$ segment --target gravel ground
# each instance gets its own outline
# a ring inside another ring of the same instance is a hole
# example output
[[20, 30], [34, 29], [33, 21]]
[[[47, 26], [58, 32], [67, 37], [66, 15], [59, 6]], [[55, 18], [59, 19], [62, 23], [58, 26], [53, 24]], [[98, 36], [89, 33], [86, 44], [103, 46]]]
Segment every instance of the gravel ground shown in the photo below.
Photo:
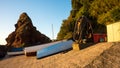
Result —
[[17, 56], [6, 58], [2, 60], [0, 60], [0, 68], [82, 68], [89, 64], [94, 60], [96, 59], [96, 57], [100, 56], [100, 54], [104, 52], [106, 50], [110, 48], [113, 44], [114, 43], [99, 43], [97, 44], [96, 44], [87, 48], [83, 49], [79, 51], [72, 50], [66, 53], [61, 53], [51, 56], [40, 59], [36, 59], [36, 57], [26, 57], [25, 55]]

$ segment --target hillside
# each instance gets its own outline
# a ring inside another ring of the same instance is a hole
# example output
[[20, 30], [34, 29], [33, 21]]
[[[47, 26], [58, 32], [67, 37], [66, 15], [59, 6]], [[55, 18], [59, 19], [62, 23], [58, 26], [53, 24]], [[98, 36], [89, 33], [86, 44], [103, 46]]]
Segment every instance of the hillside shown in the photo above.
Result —
[[63, 22], [62, 22], [60, 30], [57, 36], [58, 41], [59, 40], [63, 39], [67, 39], [72, 38], [72, 35], [74, 31], [74, 27], [77, 20], [82, 16], [86, 16], [91, 22], [93, 28], [93, 32], [96, 33], [106, 33], [106, 25], [109, 24], [119, 21], [120, 21], [120, 0], [71, 0], [71, 4], [72, 8], [70, 12], [70, 14], [67, 19], [63, 20]]
[[0, 61], [0, 68], [79, 68], [83, 67], [82, 68], [89, 64], [90, 63], [94, 60], [96, 59], [96, 57], [100, 56], [100, 54], [104, 52], [106, 50], [110, 48], [112, 48], [110, 47], [114, 44], [112, 43], [99, 43], [97, 44], [96, 44], [87, 48], [83, 49], [79, 51], [74, 51], [72, 50], [66, 53], [60, 53], [55, 55], [40, 59], [36, 59], [36, 57], [27, 57], [23, 55], [19, 56], [11, 57], [4, 59]]

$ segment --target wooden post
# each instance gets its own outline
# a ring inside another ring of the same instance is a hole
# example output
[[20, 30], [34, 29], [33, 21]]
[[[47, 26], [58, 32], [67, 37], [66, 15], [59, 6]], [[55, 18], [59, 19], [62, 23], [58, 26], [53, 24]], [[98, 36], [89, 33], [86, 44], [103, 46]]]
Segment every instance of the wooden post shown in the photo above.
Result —
[[78, 43], [74, 42], [72, 45], [73, 50], [78, 50], [79, 52], [80, 48], [80, 45]]

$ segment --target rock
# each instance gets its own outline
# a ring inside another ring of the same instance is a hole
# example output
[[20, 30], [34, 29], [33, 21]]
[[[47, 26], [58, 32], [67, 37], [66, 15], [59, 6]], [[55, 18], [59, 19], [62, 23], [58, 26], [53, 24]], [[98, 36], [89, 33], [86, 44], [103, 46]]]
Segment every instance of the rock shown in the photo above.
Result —
[[5, 56], [7, 53], [7, 47], [4, 45], [0, 45], [0, 58], [6, 57]]
[[19, 18], [19, 19], [15, 25], [15, 31], [14, 31], [6, 38], [7, 44], [7, 46], [19, 47], [23, 47], [30, 46], [37, 44], [41, 44], [51, 42], [51, 40], [46, 36], [38, 31], [37, 32], [35, 25], [34, 27], [30, 18], [26, 13], [22, 13]]
[[112, 47], [105, 51], [99, 56], [89, 64], [83, 68], [120, 68], [120, 43], [116, 43], [116, 44], [112, 46]]

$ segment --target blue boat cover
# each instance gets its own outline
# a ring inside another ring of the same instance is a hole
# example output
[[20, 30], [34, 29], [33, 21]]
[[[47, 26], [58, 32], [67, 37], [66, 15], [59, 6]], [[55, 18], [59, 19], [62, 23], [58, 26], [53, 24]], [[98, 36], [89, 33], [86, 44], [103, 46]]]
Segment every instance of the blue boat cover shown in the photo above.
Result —
[[71, 40], [66, 40], [68, 41], [63, 41], [59, 43], [55, 44], [53, 44], [53, 45], [48, 47], [41, 50], [38, 50], [37, 53], [37, 57], [38, 59], [43, 57], [51, 55], [65, 50], [72, 48], [72, 45], [73, 41]]
[[23, 51], [23, 47], [19, 48], [11, 48], [10, 52], [12, 52]]

